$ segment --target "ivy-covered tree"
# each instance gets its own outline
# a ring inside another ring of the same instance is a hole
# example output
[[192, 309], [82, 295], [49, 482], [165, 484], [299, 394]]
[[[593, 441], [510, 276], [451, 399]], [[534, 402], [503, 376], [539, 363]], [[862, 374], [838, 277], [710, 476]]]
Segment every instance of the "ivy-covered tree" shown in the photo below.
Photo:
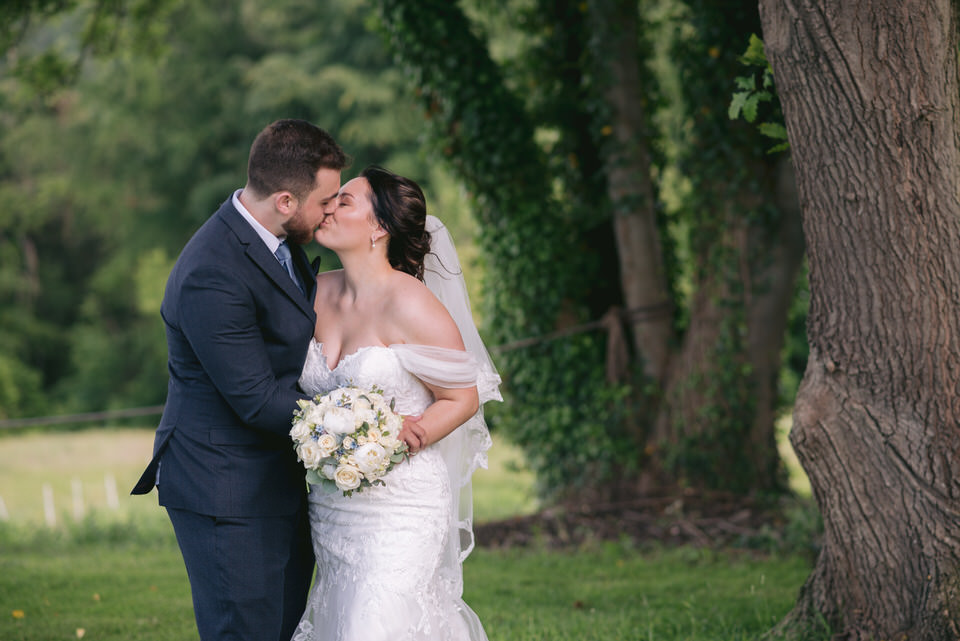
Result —
[[760, 31], [756, 2], [715, 3], [708, 0], [687, 0], [679, 8], [678, 31], [671, 57], [678, 71], [684, 131], [677, 143], [675, 161], [686, 182], [682, 203], [673, 217], [685, 231], [683, 242], [689, 254], [685, 265], [690, 294], [683, 300], [685, 323], [665, 389], [667, 410], [657, 418], [655, 443], [668, 443], [665, 452], [677, 458], [675, 465], [690, 479], [739, 491], [777, 489], [782, 481], [773, 433], [779, 402], [777, 385], [789, 313], [804, 252], [800, 215], [789, 156], [768, 154], [771, 142], [750, 124], [729, 121], [727, 105], [734, 79], [743, 73], [740, 58], [749, 35]]
[[[415, 3], [388, 1], [379, 3], [391, 45], [409, 72], [425, 107], [429, 136], [474, 197], [488, 280], [485, 317], [490, 320], [488, 339], [493, 346], [545, 335], [591, 318], [582, 295], [598, 282], [597, 255], [585, 240], [602, 221], [583, 219], [578, 231], [571, 202], [557, 193], [552, 166], [571, 159], [536, 143], [536, 123], [508, 84], [502, 69], [490, 58], [486, 43], [473, 32], [471, 23], [457, 4], [445, 2]], [[603, 453], [629, 450], [627, 443], [618, 443], [607, 413], [598, 412], [597, 391], [603, 388], [602, 342], [594, 334], [577, 334], [560, 340], [536, 342], [522, 349], [502, 352], [498, 360], [507, 378], [506, 390], [516, 401], [509, 408], [509, 427], [529, 426], [527, 433], [513, 432], [521, 443], [528, 443], [539, 434], [543, 448], [528, 448], [527, 455], [543, 483], [554, 489], [584, 476], [610, 460]]]
[[[754, 3], [716, 8], [704, 1], [677, 5], [675, 64], [683, 91], [670, 108], [682, 110], [685, 136], [666, 143], [651, 124], [664, 95], [650, 69], [652, 25], [635, 2], [545, 0], [507, 8], [523, 44], [496, 61], [480, 22], [470, 20], [459, 4], [445, 1], [380, 0], [381, 17], [389, 40], [423, 103], [434, 148], [452, 165], [474, 198], [488, 270], [488, 326], [493, 344], [540, 337], [500, 356], [512, 401], [502, 423], [525, 449], [547, 490], [617, 497], [620, 491], [685, 484], [739, 491], [780, 488], [773, 428], [779, 355], [802, 249], [796, 208], [782, 186], [783, 161], [762, 154], [767, 145], [752, 127], [729, 124], [726, 106], [746, 37], [760, 26]], [[690, 185], [680, 207], [666, 213], [657, 191], [668, 160], [675, 162]], [[608, 333], [565, 331], [605, 316]], [[498, 10], [491, 3], [479, 2], [469, 8], [480, 18]], [[680, 270], [678, 244], [689, 249], [688, 270]], [[662, 149], [672, 143], [680, 146], [671, 159]], [[487, 18], [497, 28], [506, 21]], [[613, 340], [626, 333], [633, 341]]]

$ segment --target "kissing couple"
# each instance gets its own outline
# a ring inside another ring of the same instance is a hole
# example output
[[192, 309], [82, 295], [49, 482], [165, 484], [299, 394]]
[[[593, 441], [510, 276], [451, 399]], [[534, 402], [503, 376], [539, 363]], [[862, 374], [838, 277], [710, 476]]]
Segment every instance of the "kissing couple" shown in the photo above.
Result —
[[[169, 387], [151, 461], [131, 493], [146, 494], [155, 487], [173, 525], [190, 581], [197, 628], [203, 641], [486, 641], [479, 618], [462, 600], [462, 563], [473, 547], [470, 479], [492, 443], [482, 414], [483, 402], [500, 399], [500, 380], [474, 325], [456, 251], [447, 229], [426, 211], [425, 197], [415, 181], [372, 166], [341, 187], [347, 155], [327, 132], [304, 120], [284, 119], [266, 126], [250, 147], [246, 185], [232, 194], [186, 244], [169, 277], [161, 309], [168, 345]], [[355, 493], [308, 483], [290, 434], [295, 409], [312, 398], [348, 386], [380, 390], [403, 420], [399, 436], [410, 456], [387, 471], [381, 482]], [[344, 268], [316, 274], [301, 247], [312, 239], [335, 252]]]

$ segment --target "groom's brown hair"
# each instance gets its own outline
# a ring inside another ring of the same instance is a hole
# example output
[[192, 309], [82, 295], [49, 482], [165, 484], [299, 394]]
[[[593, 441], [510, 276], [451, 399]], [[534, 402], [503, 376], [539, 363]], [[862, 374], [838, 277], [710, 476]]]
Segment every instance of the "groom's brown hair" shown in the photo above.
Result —
[[349, 158], [328, 132], [304, 120], [294, 119], [282, 119], [270, 124], [260, 132], [252, 144], [248, 161], [247, 186], [262, 198], [279, 191], [289, 191], [300, 201], [316, 187], [315, 180], [317, 171], [322, 168], [340, 170], [349, 165]]

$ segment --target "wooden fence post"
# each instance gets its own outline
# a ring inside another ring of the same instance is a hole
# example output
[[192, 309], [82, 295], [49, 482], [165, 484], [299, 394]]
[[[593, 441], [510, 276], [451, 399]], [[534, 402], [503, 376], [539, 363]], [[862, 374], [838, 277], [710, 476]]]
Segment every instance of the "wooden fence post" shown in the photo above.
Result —
[[56, 519], [53, 490], [51, 486], [45, 483], [42, 487], [43, 502], [44, 512], [46, 524], [50, 527], [55, 527], [56, 523]]

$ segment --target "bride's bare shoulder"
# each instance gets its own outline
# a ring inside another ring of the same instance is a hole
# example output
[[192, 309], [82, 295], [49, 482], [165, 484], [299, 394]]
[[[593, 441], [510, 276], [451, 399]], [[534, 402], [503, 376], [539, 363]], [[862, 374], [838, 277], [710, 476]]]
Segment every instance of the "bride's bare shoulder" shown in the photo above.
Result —
[[423, 308], [429, 308], [435, 303], [439, 304], [436, 298], [423, 282], [412, 275], [395, 270], [389, 283], [390, 295], [390, 308], [399, 314], [422, 313]]
[[463, 344], [457, 326], [443, 305], [423, 282], [408, 274], [398, 272], [391, 287], [390, 316], [402, 340], [395, 341], [416, 344], [434, 345], [454, 349], [463, 349]]

